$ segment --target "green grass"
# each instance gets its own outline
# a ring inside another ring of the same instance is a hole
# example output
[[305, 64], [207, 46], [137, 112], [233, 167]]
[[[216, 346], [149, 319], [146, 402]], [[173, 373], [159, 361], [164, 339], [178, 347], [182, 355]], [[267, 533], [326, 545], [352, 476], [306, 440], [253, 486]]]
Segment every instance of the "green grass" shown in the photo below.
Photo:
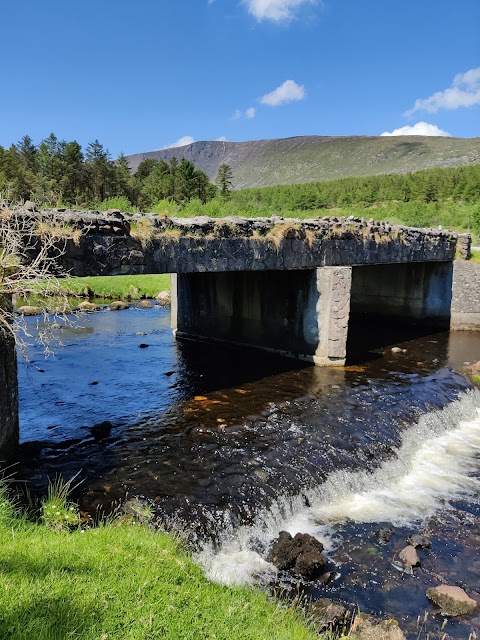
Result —
[[92, 297], [116, 299], [137, 298], [145, 297], [148, 298], [154, 298], [162, 291], [170, 291], [171, 286], [170, 281], [170, 274], [148, 275], [101, 276], [79, 278], [68, 278], [61, 281], [62, 287], [69, 295], [86, 295]]
[[30, 522], [14, 513], [4, 493], [0, 492], [0, 637], [12, 640], [62, 640], [68, 639], [95, 640], [312, 640], [318, 636], [309, 628], [298, 610], [287, 608], [269, 599], [266, 594], [253, 589], [224, 587], [208, 581], [175, 539], [170, 535], [153, 531], [140, 524], [114, 522], [84, 531], [77, 529], [71, 533]]
[[480, 263], [480, 251], [476, 250], [478, 251], [472, 251], [471, 254], [471, 260], [475, 262]]

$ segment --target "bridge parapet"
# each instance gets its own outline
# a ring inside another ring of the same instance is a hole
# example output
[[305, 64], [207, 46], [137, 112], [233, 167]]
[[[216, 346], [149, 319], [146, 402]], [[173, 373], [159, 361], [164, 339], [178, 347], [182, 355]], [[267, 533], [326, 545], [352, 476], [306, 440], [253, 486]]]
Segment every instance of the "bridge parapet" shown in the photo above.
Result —
[[454, 260], [458, 239], [457, 233], [439, 229], [419, 229], [359, 218], [328, 217], [303, 220], [277, 217], [265, 218], [170, 218], [153, 214], [125, 214], [115, 211], [105, 214], [93, 211], [53, 210], [35, 212], [18, 209], [16, 215], [32, 216], [42, 223], [60, 224], [72, 230], [72, 239], [67, 239], [64, 265], [74, 276], [156, 273], [180, 273], [311, 269], [327, 266], [348, 266], [421, 262], [444, 262]]

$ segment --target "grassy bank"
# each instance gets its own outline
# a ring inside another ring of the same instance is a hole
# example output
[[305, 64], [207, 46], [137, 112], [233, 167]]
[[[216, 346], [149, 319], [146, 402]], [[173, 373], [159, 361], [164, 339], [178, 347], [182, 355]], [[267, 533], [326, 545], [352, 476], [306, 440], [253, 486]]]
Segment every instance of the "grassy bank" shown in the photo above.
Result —
[[92, 297], [115, 299], [121, 299], [154, 298], [162, 291], [166, 291], [170, 292], [170, 274], [153, 275], [103, 276], [94, 277], [74, 278], [63, 279], [61, 282], [62, 288], [70, 295], [78, 295]]
[[69, 637], [87, 640], [190, 640], [311, 640], [317, 636], [309, 630], [297, 611], [281, 607], [262, 593], [250, 589], [225, 587], [209, 582], [177, 542], [169, 535], [152, 531], [145, 526], [114, 523], [85, 530], [77, 529], [71, 533], [28, 521], [12, 514], [8, 502], [0, 496], [0, 637], [12, 640], [64, 640]]

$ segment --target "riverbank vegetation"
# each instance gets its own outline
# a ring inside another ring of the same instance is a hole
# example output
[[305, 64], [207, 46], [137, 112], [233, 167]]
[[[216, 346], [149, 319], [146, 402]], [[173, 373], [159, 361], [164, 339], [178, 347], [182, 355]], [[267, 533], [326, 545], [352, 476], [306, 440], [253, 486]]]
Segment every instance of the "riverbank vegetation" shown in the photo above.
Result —
[[[67, 501], [66, 494], [56, 503], [53, 494], [42, 506], [43, 521], [30, 519], [16, 508], [2, 483], [0, 487], [0, 583], [0, 637], [15, 640], [63, 640], [68, 637], [86, 640], [152, 640], [156, 638], [175, 640], [215, 639], [220, 640], [311, 640], [317, 636], [297, 610], [284, 607], [254, 589], [224, 587], [207, 580], [177, 539], [172, 535], [152, 530], [130, 518], [121, 517], [96, 527], [72, 526], [77, 509]], [[70, 526], [61, 526], [55, 515], [57, 511], [65, 514]]]
[[145, 274], [147, 275], [101, 276], [77, 278], [66, 278], [58, 282], [64, 294], [72, 296], [91, 297], [109, 299], [126, 299], [155, 298], [162, 291], [170, 292], [171, 284], [170, 285], [171, 278], [170, 274]]

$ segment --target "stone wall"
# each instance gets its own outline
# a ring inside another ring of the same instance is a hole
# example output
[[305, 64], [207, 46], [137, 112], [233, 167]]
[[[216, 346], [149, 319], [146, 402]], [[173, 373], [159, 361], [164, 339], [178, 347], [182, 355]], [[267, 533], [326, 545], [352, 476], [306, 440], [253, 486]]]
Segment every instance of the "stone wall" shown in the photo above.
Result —
[[[7, 332], [0, 331], [0, 460], [6, 460], [14, 450], [18, 442], [19, 433], [18, 412], [18, 397], [17, 364], [15, 342], [12, 336]], [[11, 309], [10, 302], [3, 298], [0, 302], [3, 308]]]
[[480, 264], [475, 262], [462, 260], [456, 260], [454, 263], [451, 320], [450, 328], [457, 330], [480, 330]]
[[135, 274], [289, 270], [310, 269], [326, 266], [347, 266], [377, 264], [450, 261], [454, 259], [458, 237], [455, 233], [443, 230], [409, 228], [364, 219], [335, 217], [303, 220], [277, 218], [227, 218], [223, 219], [195, 218], [187, 219], [162, 217], [151, 214], [131, 215], [114, 212], [109, 215], [101, 215], [97, 212], [65, 211], [19, 212], [21, 214], [64, 223], [82, 232], [77, 244], [72, 240], [67, 240], [64, 266], [75, 276]]

